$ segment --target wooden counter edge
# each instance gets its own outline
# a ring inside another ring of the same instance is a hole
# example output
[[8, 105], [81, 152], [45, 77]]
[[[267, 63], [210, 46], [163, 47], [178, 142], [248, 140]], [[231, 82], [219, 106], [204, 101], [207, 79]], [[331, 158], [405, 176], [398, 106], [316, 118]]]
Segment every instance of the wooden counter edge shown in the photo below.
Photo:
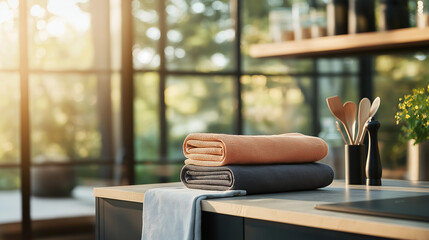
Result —
[[[220, 201], [206, 200], [202, 202], [202, 210], [210, 212], [219, 213], [235, 216], [269, 221], [288, 224], [345, 232], [383, 237], [405, 239], [427, 239], [429, 235], [429, 228], [406, 225], [400, 224], [390, 223], [391, 219], [379, 217], [367, 216], [371, 220], [364, 220], [362, 219], [356, 220], [349, 217], [343, 217], [342, 215], [350, 215], [346, 213], [331, 212], [337, 216], [329, 216], [322, 214], [307, 213], [273, 209], [264, 207], [248, 206], [237, 204], [225, 203]], [[398, 220], [393, 218], [393, 221]], [[323, 212], [323, 210], [317, 210]]]
[[[282, 223], [291, 224], [337, 231], [341, 231], [353, 233], [364, 234], [382, 237], [416, 239], [427, 239], [429, 235], [429, 228], [391, 223], [388, 219], [377, 217], [368, 217], [372, 220], [357, 220], [350, 218], [342, 217], [342, 213], [333, 213], [334, 216], [330, 215], [298, 212], [266, 208], [266, 207], [249, 206], [213, 200], [202, 200], [202, 210], [204, 211], [235, 216], [257, 219]], [[144, 194], [147, 189], [161, 187], [180, 187], [184, 185], [180, 183], [156, 184], [124, 186], [94, 188], [94, 195], [95, 197], [142, 203], [144, 202]], [[380, 187], [375, 187], [374, 190], [388, 190], [428, 192], [429, 194], [429, 189], [425, 188], [408, 188], [392, 186], [384, 186]], [[341, 182], [336, 182], [329, 187], [345, 187]], [[366, 186], [347, 186], [348, 188], [357, 189], [364, 189]]]
[[143, 203], [144, 201], [144, 194], [148, 189], [155, 188], [178, 187], [183, 187], [183, 184], [180, 182], [176, 182], [172, 183], [151, 184], [137, 185], [122, 186], [106, 187], [98, 187], [93, 189], [93, 193], [94, 197], [112, 199], [132, 202]]
[[[172, 187], [183, 187], [183, 184], [180, 182], [175, 182], [173, 183], [147, 184], [141, 185], [118, 186], [108, 187], [98, 187], [93, 189], [93, 195], [96, 197], [127, 201], [142, 203], [144, 202], [144, 195], [145, 191], [151, 188]], [[404, 191], [417, 192], [425, 192], [429, 193], [429, 188], [408, 187], [394, 186], [373, 186], [369, 189], [374, 190]], [[337, 180], [327, 187], [343, 188], [358, 189], [367, 189], [367, 186], [363, 185], [355, 185], [345, 186], [344, 183]]]

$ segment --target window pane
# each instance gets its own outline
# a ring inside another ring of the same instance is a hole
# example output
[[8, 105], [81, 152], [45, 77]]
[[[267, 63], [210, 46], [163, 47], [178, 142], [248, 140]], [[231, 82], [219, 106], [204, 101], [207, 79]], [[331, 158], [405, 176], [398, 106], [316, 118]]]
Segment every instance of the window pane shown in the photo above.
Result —
[[101, 135], [99, 129], [97, 110], [97, 79], [95, 75], [79, 75], [75, 74], [65, 75], [46, 74], [44, 75], [30, 75], [30, 97], [31, 127], [32, 131], [31, 136], [33, 162], [42, 162], [47, 160], [58, 161], [67, 161], [71, 159], [92, 158], [100, 157], [101, 141]]
[[169, 0], [166, 5], [167, 23], [167, 46], [165, 49], [165, 53], [167, 61], [167, 69], [172, 70], [207, 71], [218, 71], [235, 69], [234, 52], [234, 38], [235, 40], [234, 22], [231, 17], [230, 0], [205, 1], [195, 0]]
[[[135, 172], [136, 184], [144, 184], [157, 183], [161, 182], [160, 179], [162, 176], [162, 171], [160, 166], [156, 164], [153, 165], [149, 164], [145, 164], [143, 165], [136, 165], [135, 168]], [[162, 167], [163, 169], [166, 167]]]
[[91, 36], [91, 26], [90, 1], [58, 1], [36, 0], [29, 0], [28, 5], [29, 19], [28, 17], [29, 31], [29, 64], [30, 68], [52, 69], [56, 70], [61, 69], [86, 69], [92, 67], [94, 58], [93, 36]]
[[172, 159], [183, 159], [182, 143], [185, 138], [189, 133], [196, 132], [231, 133], [234, 131], [234, 112], [236, 108], [236, 102], [234, 98], [234, 80], [232, 77], [214, 76], [172, 76], [167, 79], [165, 94], [165, 98], [167, 107], [168, 135], [168, 156]]
[[4, 239], [2, 235], [2, 229], [1, 225], [7, 223], [15, 223], [21, 221], [21, 204], [20, 181], [20, 170], [17, 168], [6, 168], [4, 169], [0, 169], [0, 223], [0, 239]]
[[272, 42], [269, 33], [269, 18], [268, 18], [270, 10], [279, 7], [284, 7], [283, 5], [291, 7], [290, 2], [292, 1], [264, 1], [244, 0], [243, 3], [242, 15], [243, 20], [242, 29], [242, 50], [243, 58], [242, 63], [243, 71], [250, 74], [255, 73], [275, 74], [276, 73], [291, 73], [312, 71], [313, 65], [313, 61], [310, 59], [293, 59], [271, 58], [253, 58], [249, 56], [249, 49], [252, 44], [265, 43]]
[[326, 100], [327, 97], [335, 96], [339, 96], [344, 104], [347, 101], [351, 101], [359, 105], [359, 98], [358, 94], [359, 88], [359, 80], [356, 76], [342, 77], [327, 77], [321, 76], [318, 78], [319, 86], [319, 102], [318, 100], [319, 108], [319, 114], [321, 119], [330, 118], [334, 119], [334, 117], [331, 113], [327, 105]]
[[160, 57], [158, 51], [158, 41], [161, 35], [158, 23], [159, 21], [159, 16], [157, 11], [158, 7], [158, 0], [132, 0], [132, 14], [134, 18], [134, 35], [133, 60], [134, 68], [139, 69], [157, 69], [160, 64]]
[[169, 164], [167, 169], [169, 174], [167, 180], [167, 182], [180, 182], [180, 173], [182, 168], [184, 164], [185, 163], [180, 162], [177, 164]]
[[135, 98], [134, 102], [135, 126], [135, 147], [136, 159], [137, 161], [144, 160], [156, 160], [159, 156], [159, 141], [160, 137], [159, 114], [159, 75], [156, 73], [148, 73], [144, 74], [135, 74]]
[[0, 51], [0, 69], [17, 69], [19, 64], [19, 41], [18, 34], [19, 30], [18, 11], [19, 0], [8, 1], [4, 0], [0, 0]]
[[[79, 166], [74, 167], [75, 171], [76, 181], [76, 187], [96, 187], [109, 186], [116, 185], [117, 180], [114, 173], [116, 169], [110, 165], [85, 165]], [[76, 189], [73, 190], [73, 195], [79, 195], [79, 191], [76, 194]], [[92, 195], [92, 188], [90, 192], [87, 196]], [[83, 191], [80, 191], [82, 194], [83, 196]], [[85, 193], [89, 193], [86, 190]]]
[[0, 111], [2, 115], [0, 119], [0, 163], [15, 163], [20, 162], [20, 117], [20, 99], [19, 78], [19, 74], [14, 74], [0, 73]]
[[179, 163], [177, 164], [172, 164], [160, 165], [156, 164], [152, 165], [148, 164], [140, 165], [136, 165], [135, 169], [136, 179], [136, 184], [146, 184], [164, 182], [180, 182], [180, 171], [183, 166], [183, 163]]
[[299, 132], [309, 134], [311, 133], [311, 109], [310, 105], [313, 94], [311, 90], [311, 80], [306, 77], [301, 78], [283, 77], [269, 77], [258, 75], [242, 77], [243, 91], [242, 95], [243, 99], [244, 129], [244, 134], [278, 134], [290, 132]]
[[357, 59], [355, 58], [337, 58], [323, 59], [323, 58], [318, 60], [318, 69], [319, 73], [358, 73], [359, 69], [359, 64]]
[[407, 144], [399, 137], [401, 133], [400, 126], [396, 125], [394, 116], [398, 110], [399, 98], [411, 93], [413, 88], [427, 88], [429, 81], [429, 71], [428, 67], [429, 61], [427, 57], [429, 52], [427, 51], [412, 54], [392, 55], [382, 55], [375, 58], [375, 67], [376, 73], [374, 76], [374, 88], [375, 92], [374, 96], [379, 96], [381, 100], [381, 105], [377, 113], [376, 118], [381, 124], [378, 134], [383, 171], [383, 177], [392, 178], [402, 178], [406, 177], [406, 162]]
[[95, 216], [95, 200], [93, 196], [93, 187], [110, 185], [114, 184], [112, 180], [113, 172], [111, 167], [92, 165], [94, 166], [81, 166], [77, 167], [67, 166], [42, 166], [32, 167], [31, 172], [32, 195], [31, 200], [31, 219], [36, 220], [62, 218], [68, 217], [91, 216]]

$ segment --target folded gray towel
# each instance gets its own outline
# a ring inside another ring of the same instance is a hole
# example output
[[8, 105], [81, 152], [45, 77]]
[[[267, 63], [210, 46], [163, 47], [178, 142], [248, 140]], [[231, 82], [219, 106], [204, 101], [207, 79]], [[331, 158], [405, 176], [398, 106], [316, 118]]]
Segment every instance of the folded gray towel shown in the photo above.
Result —
[[280, 192], [302, 190], [308, 190], [325, 187], [332, 183], [334, 176], [334, 172], [328, 165], [320, 163], [303, 163], [299, 164], [287, 164], [265, 165], [229, 165], [218, 167], [207, 167], [192, 165], [185, 165], [181, 171], [181, 180], [186, 187], [196, 189], [225, 191], [226, 190], [246, 190], [247, 194], [255, 194]]

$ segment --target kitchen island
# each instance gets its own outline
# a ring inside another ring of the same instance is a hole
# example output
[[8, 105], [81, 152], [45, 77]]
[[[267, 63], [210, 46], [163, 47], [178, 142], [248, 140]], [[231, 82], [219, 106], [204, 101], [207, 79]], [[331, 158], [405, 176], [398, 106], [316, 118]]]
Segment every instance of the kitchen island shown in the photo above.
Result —
[[[202, 200], [202, 239], [287, 239], [429, 239], [429, 222], [339, 212], [315, 209], [315, 205], [346, 202], [383, 199], [429, 195], [429, 182], [414, 182], [398, 180], [383, 180], [383, 186], [345, 185], [344, 181], [336, 180], [329, 186], [318, 190], [255, 195], [207, 200]], [[147, 189], [162, 187], [174, 187], [183, 186], [183, 183], [168, 183], [166, 184], [153, 184], [95, 188], [94, 193], [96, 200], [96, 231], [97, 239], [140, 239], [142, 224], [142, 214], [144, 203], [144, 194]]]

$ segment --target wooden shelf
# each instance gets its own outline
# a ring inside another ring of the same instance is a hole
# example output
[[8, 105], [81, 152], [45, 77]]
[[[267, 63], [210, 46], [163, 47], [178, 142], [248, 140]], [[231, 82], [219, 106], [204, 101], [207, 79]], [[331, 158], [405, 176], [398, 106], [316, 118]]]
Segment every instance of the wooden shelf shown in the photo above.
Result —
[[284, 42], [252, 45], [250, 49], [250, 55], [255, 58], [270, 57], [291, 57], [314, 56], [334, 54], [350, 54], [355, 53], [388, 50], [392, 50], [400, 48], [409, 48], [421, 46], [429, 46], [429, 28], [407, 28], [405, 29], [392, 30], [383, 32], [377, 32], [341, 35], [316, 38], [297, 41]]

